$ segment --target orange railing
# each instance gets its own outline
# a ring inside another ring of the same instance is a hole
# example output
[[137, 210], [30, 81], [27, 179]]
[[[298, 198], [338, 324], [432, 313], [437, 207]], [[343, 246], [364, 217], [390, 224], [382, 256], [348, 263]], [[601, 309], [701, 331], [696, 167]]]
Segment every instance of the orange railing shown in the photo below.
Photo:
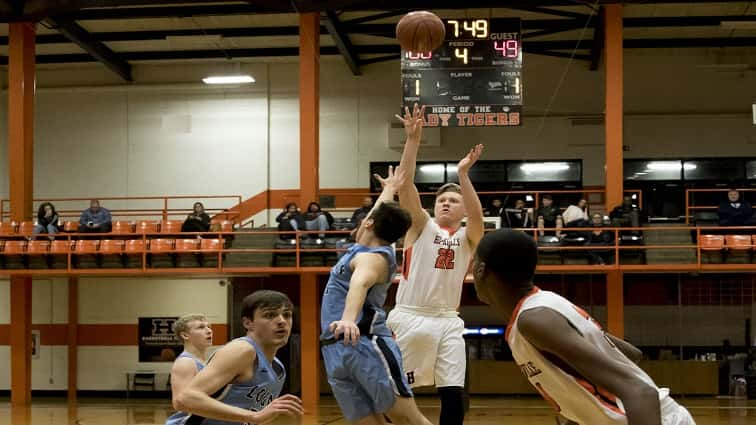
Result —
[[[242, 197], [238, 195], [181, 195], [179, 196], [112, 197], [57, 198], [34, 199], [33, 217], [28, 217], [29, 221], [36, 219], [36, 210], [41, 202], [50, 202], [54, 204], [61, 219], [73, 219], [77, 221], [82, 211], [88, 207], [90, 200], [95, 199], [99, 200], [101, 206], [109, 210], [113, 219], [121, 217], [130, 219], [141, 218], [152, 218], [162, 220], [167, 220], [171, 217], [184, 217], [192, 211], [192, 203], [197, 202], [205, 202], [206, 212], [211, 216], [223, 213], [229, 220], [239, 221], [238, 212], [227, 211], [242, 202]], [[0, 220], [7, 221], [10, 216], [8, 199], [2, 199], [0, 203]], [[128, 204], [137, 204], [138, 207], [130, 208]], [[208, 201], [214, 205], [209, 205]]]
[[[692, 195], [696, 193], [708, 193], [719, 192], [723, 194], [722, 201], [726, 200], [726, 194], [732, 189], [722, 188], [714, 188], [710, 189], [686, 189], [685, 196], [685, 223], [689, 225], [691, 216], [697, 211], [708, 210], [718, 210], [718, 205], [710, 206], [712, 205], [692, 205]], [[739, 193], [748, 192], [756, 192], [756, 188], [746, 188], [742, 189], [736, 189]], [[756, 209], [756, 204], [752, 208]]]
[[[40, 239], [29, 241], [21, 235], [1, 235], [3, 268], [0, 275], [19, 274], [45, 275], [88, 274], [104, 275], [177, 274], [199, 274], [208, 275], [254, 273], [296, 273], [302, 271], [327, 272], [347, 246], [329, 246], [316, 242], [318, 231], [297, 232], [261, 231], [223, 231], [218, 232], [173, 234], [164, 232], [93, 234], [64, 233], [56, 235], [52, 243], [43, 235]], [[600, 273], [612, 270], [633, 272], [756, 271], [753, 253], [756, 246], [756, 227], [685, 227], [661, 226], [636, 228], [600, 228], [613, 234], [614, 242], [606, 245], [564, 245], [565, 237], [559, 246], [538, 246], [542, 256], [538, 272], [579, 273]], [[660, 234], [665, 232], [692, 233], [696, 243], [659, 243]], [[592, 252], [611, 253], [611, 258], [601, 264], [589, 264], [586, 258]], [[347, 231], [327, 231], [326, 238], [340, 238], [346, 243]], [[560, 229], [563, 235], [591, 232], [593, 228]], [[638, 240], [621, 239], [628, 232], [636, 232]], [[521, 229], [539, 238], [541, 229]], [[255, 247], [243, 248], [237, 246], [243, 238]], [[549, 264], [549, 255], [560, 259], [557, 264]], [[281, 234], [293, 237], [289, 242], [280, 239]], [[669, 258], [656, 254], [665, 252], [674, 254]], [[555, 228], [545, 230], [555, 234]], [[720, 235], [724, 229], [729, 235]], [[115, 260], [106, 265], [105, 260]]]

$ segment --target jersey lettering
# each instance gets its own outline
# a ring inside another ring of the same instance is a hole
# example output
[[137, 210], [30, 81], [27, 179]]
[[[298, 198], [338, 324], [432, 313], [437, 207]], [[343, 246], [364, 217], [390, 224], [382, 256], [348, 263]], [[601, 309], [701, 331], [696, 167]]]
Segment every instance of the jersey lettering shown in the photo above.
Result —
[[452, 249], [446, 248], [439, 248], [437, 257], [435, 263], [435, 268], [440, 269], [444, 269], [449, 270], [454, 269], [455, 261], [454, 263], [455, 253]]

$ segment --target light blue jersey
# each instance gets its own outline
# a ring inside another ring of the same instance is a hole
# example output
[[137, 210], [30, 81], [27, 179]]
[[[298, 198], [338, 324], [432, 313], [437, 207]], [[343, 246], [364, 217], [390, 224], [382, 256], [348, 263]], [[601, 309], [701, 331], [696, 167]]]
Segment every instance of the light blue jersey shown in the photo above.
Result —
[[[254, 411], [261, 411], [276, 398], [280, 395], [286, 376], [285, 367], [275, 356], [272, 362], [268, 360], [263, 352], [251, 337], [246, 336], [237, 339], [248, 342], [256, 350], [256, 366], [254, 366], [254, 374], [251, 380], [240, 383], [231, 383], [212, 396], [225, 404]], [[239, 425], [235, 423], [206, 418], [196, 415], [190, 415], [185, 421], [169, 425]]]
[[[184, 412], [177, 411], [169, 417], [166, 421], [166, 425], [177, 425], [184, 424], [189, 415], [188, 413]], [[177, 358], [176, 360], [183, 358], [188, 358], [194, 361], [197, 371], [198, 372], [204, 368], [205, 364], [194, 356], [194, 355], [184, 350]]]
[[[321, 350], [328, 379], [334, 395], [346, 419], [353, 423], [371, 415], [386, 413], [394, 404], [397, 397], [411, 397], [412, 393], [402, 369], [402, 357], [390, 330], [385, 324], [386, 314], [383, 308], [388, 290], [396, 270], [395, 250], [389, 245], [373, 248], [355, 244], [344, 255], [332, 269], [323, 297], [321, 309]], [[362, 310], [356, 319], [361, 336], [357, 345], [347, 344], [336, 340], [328, 328], [331, 322], [341, 320], [352, 275], [350, 263], [360, 253], [380, 253], [387, 259], [388, 272], [385, 281], [377, 282], [368, 290]]]
[[358, 255], [364, 253], [376, 253], [384, 255], [388, 263], [387, 277], [385, 281], [376, 283], [368, 290], [362, 311], [357, 318], [357, 324], [362, 335], [392, 336], [391, 330], [385, 325], [386, 314], [383, 308], [390, 284], [396, 271], [396, 259], [394, 249], [390, 246], [383, 246], [372, 248], [354, 243], [331, 270], [328, 282], [324, 292], [321, 308], [321, 340], [327, 340], [334, 337], [329, 328], [331, 322], [341, 320], [352, 274], [350, 263]]

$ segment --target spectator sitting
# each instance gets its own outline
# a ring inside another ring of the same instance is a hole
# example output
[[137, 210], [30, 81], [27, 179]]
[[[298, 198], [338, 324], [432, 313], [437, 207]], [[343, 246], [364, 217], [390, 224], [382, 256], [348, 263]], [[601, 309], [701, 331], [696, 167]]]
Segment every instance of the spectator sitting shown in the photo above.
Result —
[[505, 210], [506, 214], [507, 224], [510, 228], [528, 228], [532, 226], [532, 209], [525, 208], [525, 201], [521, 199], [515, 201], [515, 208], [508, 208]]
[[[589, 234], [587, 245], [598, 246], [609, 246], [613, 244], [614, 238], [613, 232], [599, 229], [603, 226], [603, 219], [602, 215], [598, 213], [594, 213], [591, 217], [591, 225], [594, 229]], [[613, 262], [613, 250], [592, 250], [586, 251], [591, 264], [599, 264], [601, 265]]]
[[733, 189], [728, 192], [728, 201], [720, 204], [718, 209], [719, 223], [722, 226], [747, 226], [753, 224], [753, 213], [752, 206], [748, 202], [740, 200], [740, 195], [738, 191]]
[[100, 206], [98, 200], [91, 200], [90, 207], [82, 212], [80, 218], [79, 233], [109, 233], [112, 227], [111, 216], [110, 212], [105, 208]]
[[502, 217], [504, 213], [503, 205], [501, 199], [495, 198], [491, 200], [490, 205], [484, 209], [484, 216], [489, 217]]
[[[276, 220], [278, 223], [278, 230], [284, 232], [297, 231], [305, 228], [304, 220], [299, 211], [297, 204], [292, 202], [287, 204], [283, 211], [277, 216]], [[293, 239], [293, 235], [281, 234], [280, 239]]]
[[371, 210], [373, 206], [373, 200], [371, 196], [367, 196], [362, 199], [361, 207], [355, 210], [351, 218], [351, 222], [355, 224], [355, 227], [359, 227], [361, 222], [367, 215]]
[[[330, 229], [334, 220], [331, 214], [321, 209], [319, 203], [313, 201], [308, 206], [307, 212], [304, 215], [305, 228], [308, 230], [313, 230], [326, 231]], [[324, 232], [317, 235], [321, 238], [325, 237]]]
[[181, 232], [208, 232], [210, 229], [210, 216], [204, 211], [204, 205], [200, 202], [195, 202], [193, 206], [193, 212], [187, 216], [187, 217], [181, 228]]
[[553, 205], [553, 199], [551, 195], [547, 194], [542, 197], [541, 201], [541, 205], [535, 213], [536, 217], [543, 217], [543, 227], [548, 228], [556, 228], [556, 219], [558, 215], [560, 215], [559, 209]]
[[580, 199], [577, 205], [570, 205], [562, 215], [564, 224], [566, 228], [590, 226], [591, 222], [589, 220], [589, 214], [587, 208], [587, 199]]
[[37, 223], [33, 230], [33, 234], [36, 235], [42, 233], [47, 233], [52, 241], [54, 235], [60, 231], [59, 218], [54, 206], [50, 202], [45, 202], [40, 205], [37, 216]]
[[[613, 225], [619, 227], [640, 227], [640, 220], [641, 210], [635, 205], [633, 205], [632, 197], [628, 195], [624, 195], [622, 204], [616, 207], [611, 211], [610, 216]], [[640, 231], [622, 231], [622, 234], [638, 235]]]

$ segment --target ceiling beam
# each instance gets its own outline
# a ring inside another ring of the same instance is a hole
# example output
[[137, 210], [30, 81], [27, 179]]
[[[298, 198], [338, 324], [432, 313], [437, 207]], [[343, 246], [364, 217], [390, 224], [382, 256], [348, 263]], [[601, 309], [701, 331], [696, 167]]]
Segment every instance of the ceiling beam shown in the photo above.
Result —
[[[125, 60], [132, 61], [211, 59], [269, 57], [275, 57], [286, 56], [295, 57], [299, 54], [298, 47], [284, 47], [280, 48], [228, 49], [222, 51], [217, 49], [207, 50], [184, 50], [133, 52], [123, 52], [118, 54]], [[648, 39], [625, 39], [624, 48], [685, 48], [708, 47], [756, 47], [756, 37], [721, 37], [717, 38]], [[564, 55], [568, 53], [558, 51], [571, 51], [577, 46], [577, 50], [590, 49], [593, 45], [593, 40], [557, 40], [555, 41], [532, 41], [523, 45], [526, 53], [543, 54], [549, 53]], [[91, 62], [95, 60], [88, 54], [61, 54], [59, 55], [37, 55], [37, 63], [72, 63]], [[399, 45], [367, 45], [355, 46], [356, 51], [361, 55], [398, 55], [400, 51]], [[320, 55], [336, 55], [341, 54], [336, 46], [322, 46]], [[579, 54], [578, 58], [590, 58], [587, 52]], [[7, 64], [7, 57], [0, 57], [0, 64]]]
[[592, 72], [598, 70], [601, 61], [602, 51], [604, 47], [604, 41], [605, 10], [604, 6], [600, 6], [596, 21], [596, 27], [594, 31], [593, 45], [591, 46], [590, 55], [590, 64], [589, 68]]
[[344, 30], [343, 24], [339, 20], [334, 11], [327, 11], [323, 13], [322, 12], [321, 21], [325, 26], [346, 63], [349, 67], [353, 75], [357, 76], [362, 74], [359, 68], [359, 56], [351, 42], [348, 35]]
[[550, 15], [582, 20], [585, 21], [589, 19], [590, 15], [586, 14], [563, 10], [557, 9], [551, 9], [546, 7], [536, 6], [528, 6], [508, 5], [503, 7], [508, 9], [524, 11]]
[[47, 22], [57, 29], [61, 34], [71, 41], [79, 46], [93, 57], [120, 76], [124, 80], [129, 82], [133, 81], [131, 65], [122, 58], [103, 43], [93, 38], [93, 36], [75, 22], [61, 22], [53, 18], [48, 18]]

